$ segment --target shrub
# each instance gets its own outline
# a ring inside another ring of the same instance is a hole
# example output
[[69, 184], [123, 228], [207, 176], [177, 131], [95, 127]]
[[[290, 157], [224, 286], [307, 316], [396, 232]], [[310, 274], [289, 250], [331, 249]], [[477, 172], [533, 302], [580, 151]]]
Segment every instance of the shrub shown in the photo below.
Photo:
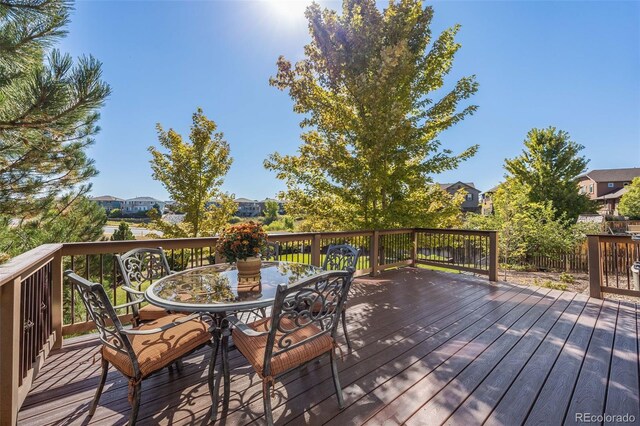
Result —
[[575, 281], [575, 277], [571, 274], [563, 272], [564, 273], [561, 273], [559, 277], [560, 281], [564, 283], [573, 284]]

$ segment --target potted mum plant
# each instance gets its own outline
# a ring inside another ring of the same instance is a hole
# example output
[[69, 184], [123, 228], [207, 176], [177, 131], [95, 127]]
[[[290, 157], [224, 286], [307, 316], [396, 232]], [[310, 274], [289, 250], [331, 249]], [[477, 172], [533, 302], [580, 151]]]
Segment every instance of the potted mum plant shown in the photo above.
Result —
[[220, 237], [217, 248], [218, 252], [225, 257], [227, 262], [232, 263], [236, 263], [239, 275], [244, 276], [255, 276], [259, 274], [261, 265], [261, 253], [267, 242], [267, 234], [264, 232], [261, 224], [251, 221], [229, 226], [225, 228]]

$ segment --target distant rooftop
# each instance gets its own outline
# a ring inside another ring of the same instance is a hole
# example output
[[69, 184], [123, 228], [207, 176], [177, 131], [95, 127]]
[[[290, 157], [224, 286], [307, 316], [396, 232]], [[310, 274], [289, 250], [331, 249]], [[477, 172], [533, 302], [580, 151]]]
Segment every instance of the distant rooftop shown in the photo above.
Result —
[[108, 195], [103, 195], [105, 196], [90, 197], [90, 200], [97, 201], [124, 201], [123, 199], [116, 197]]
[[462, 184], [475, 189], [475, 186], [473, 182], [467, 182], [457, 181], [459, 182], [447, 183], [441, 183], [439, 184], [442, 189], [445, 190], [454, 185], [458, 184]]
[[147, 201], [154, 202], [163, 203], [163, 201], [156, 199], [152, 197], [148, 197], [142, 196], [144, 197], [139, 197], [131, 198], [124, 201]]
[[640, 177], [640, 168], [622, 168], [618, 169], [604, 169], [594, 170], [590, 171], [579, 177], [580, 178], [588, 177], [589, 178], [596, 182], [609, 182], [630, 181], [636, 177]]

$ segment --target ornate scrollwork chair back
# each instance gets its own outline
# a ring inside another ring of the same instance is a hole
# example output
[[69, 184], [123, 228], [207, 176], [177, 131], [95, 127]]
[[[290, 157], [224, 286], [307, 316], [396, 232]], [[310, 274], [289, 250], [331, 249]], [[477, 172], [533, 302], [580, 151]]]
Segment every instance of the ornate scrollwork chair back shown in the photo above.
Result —
[[[116, 257], [120, 270], [129, 301], [135, 301], [144, 302], [142, 287], [143, 283], [150, 283], [163, 277], [171, 273], [170, 266], [162, 247], [157, 248], [136, 248]], [[159, 319], [168, 313], [164, 310], [151, 305], [132, 305], [134, 324], [138, 324], [143, 321], [147, 321]]]
[[342, 244], [338, 245], [329, 245], [322, 267], [325, 270], [346, 270], [349, 268], [357, 269], [357, 265], [360, 254], [361, 251], [352, 246], [347, 244]]
[[75, 274], [68, 271], [67, 275], [74, 284], [78, 292], [90, 318], [94, 321], [99, 334], [99, 338], [104, 345], [130, 358], [135, 371], [137, 368], [137, 361], [131, 344], [127, 336], [122, 333], [123, 327], [121, 322], [102, 285], [91, 282]]
[[261, 256], [262, 260], [269, 261], [278, 261], [279, 259], [280, 244], [277, 242], [267, 242], [262, 252]]

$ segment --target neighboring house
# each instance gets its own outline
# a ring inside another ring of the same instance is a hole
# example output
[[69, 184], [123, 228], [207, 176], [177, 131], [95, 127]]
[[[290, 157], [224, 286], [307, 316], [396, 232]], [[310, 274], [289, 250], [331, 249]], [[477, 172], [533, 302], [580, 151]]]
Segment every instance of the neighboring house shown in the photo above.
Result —
[[265, 207], [266, 201], [274, 201], [278, 203], [279, 209], [278, 214], [285, 214], [284, 202], [279, 200], [273, 199], [268, 198], [261, 201], [244, 198], [238, 198], [234, 200], [238, 206], [238, 211], [237, 209], [236, 215], [240, 217], [255, 217], [260, 216], [264, 214]]
[[253, 200], [245, 198], [238, 198], [234, 200], [238, 206], [238, 211], [237, 209], [236, 215], [240, 217], [256, 217], [261, 215], [263, 210], [263, 204], [257, 200]]
[[124, 200], [113, 196], [105, 195], [106, 196], [91, 197], [90, 200], [95, 202], [105, 209], [108, 214], [111, 210], [118, 209], [122, 209]]
[[442, 189], [453, 195], [461, 189], [464, 189], [466, 192], [465, 199], [461, 206], [461, 210], [467, 212], [478, 212], [480, 209], [479, 203], [479, 199], [480, 191], [474, 187], [476, 186], [471, 182], [463, 182], [459, 181], [454, 183], [439, 184]]
[[151, 197], [137, 197], [135, 198], [128, 199], [123, 202], [123, 212], [129, 214], [148, 211], [153, 208], [157, 205], [159, 208], [159, 213], [164, 214], [165, 202]]
[[493, 214], [493, 196], [497, 191], [500, 185], [497, 185], [492, 188], [488, 190], [481, 194], [480, 199], [480, 210], [481, 214], [486, 215]]
[[640, 168], [626, 168], [622, 169], [611, 169], [593, 170], [583, 175], [578, 178], [579, 193], [586, 194], [590, 199], [598, 201], [600, 207], [598, 213], [606, 215], [618, 215], [617, 207], [621, 197], [627, 191], [626, 186], [630, 184], [634, 177], [640, 177]]

